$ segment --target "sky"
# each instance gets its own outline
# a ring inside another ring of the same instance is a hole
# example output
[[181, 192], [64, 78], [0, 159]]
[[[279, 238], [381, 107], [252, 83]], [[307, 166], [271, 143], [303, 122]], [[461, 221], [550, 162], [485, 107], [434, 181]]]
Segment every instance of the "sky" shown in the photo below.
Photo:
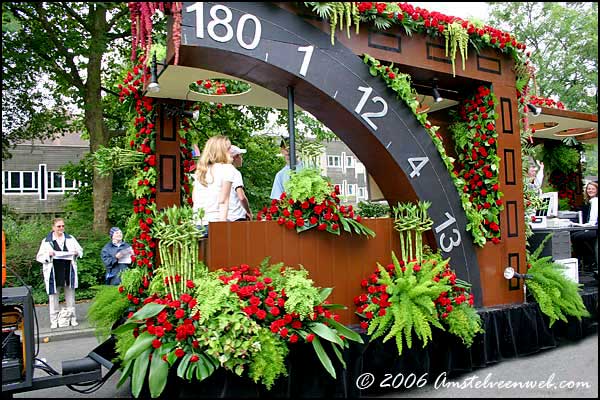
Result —
[[409, 3], [414, 6], [418, 6], [429, 11], [436, 11], [444, 14], [462, 18], [467, 20], [471, 17], [475, 17], [483, 21], [487, 21], [488, 17], [488, 5], [484, 2], [414, 2], [410, 1]]

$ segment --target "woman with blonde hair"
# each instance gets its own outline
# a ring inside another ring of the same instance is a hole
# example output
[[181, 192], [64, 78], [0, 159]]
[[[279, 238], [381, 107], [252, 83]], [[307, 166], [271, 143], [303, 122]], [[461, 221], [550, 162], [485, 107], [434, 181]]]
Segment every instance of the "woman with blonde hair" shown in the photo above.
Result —
[[[590, 226], [590, 229], [580, 230], [571, 232], [571, 239], [575, 256], [578, 258], [583, 271], [597, 271], [598, 267], [597, 262], [597, 251], [598, 241], [597, 236], [598, 214], [598, 183], [594, 182], [590, 182], [585, 186], [584, 196], [586, 203], [586, 210], [585, 226]], [[592, 225], [596, 228], [591, 229]]]
[[[230, 192], [235, 173], [235, 168], [232, 164], [232, 158], [229, 152], [231, 145], [230, 140], [224, 136], [218, 135], [210, 138], [206, 143], [202, 153], [197, 163], [192, 195], [193, 203], [193, 209], [196, 216], [196, 225], [200, 228], [205, 227], [205, 235], [208, 235], [208, 226], [209, 222], [218, 221], [226, 221], [228, 213]], [[204, 210], [204, 217], [200, 218], [198, 212], [200, 209]]]

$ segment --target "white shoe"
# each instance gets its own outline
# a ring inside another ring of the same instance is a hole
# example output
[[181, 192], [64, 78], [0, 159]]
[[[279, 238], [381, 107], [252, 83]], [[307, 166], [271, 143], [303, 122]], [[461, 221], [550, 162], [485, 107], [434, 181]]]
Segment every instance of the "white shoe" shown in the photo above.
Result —
[[50, 328], [53, 329], [57, 329], [58, 327], [58, 321], [52, 321], [51, 324]]
[[71, 326], [77, 326], [79, 325], [76, 319], [75, 318], [71, 318], [70, 323]]

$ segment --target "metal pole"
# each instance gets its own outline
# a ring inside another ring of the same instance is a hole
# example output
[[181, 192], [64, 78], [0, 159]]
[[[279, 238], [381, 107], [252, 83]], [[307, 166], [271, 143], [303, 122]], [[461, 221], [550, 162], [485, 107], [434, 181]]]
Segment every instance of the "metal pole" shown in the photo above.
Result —
[[288, 96], [288, 122], [289, 144], [290, 169], [295, 171], [296, 164], [295, 141], [294, 113], [294, 89], [292, 86], [288, 86], [287, 90]]

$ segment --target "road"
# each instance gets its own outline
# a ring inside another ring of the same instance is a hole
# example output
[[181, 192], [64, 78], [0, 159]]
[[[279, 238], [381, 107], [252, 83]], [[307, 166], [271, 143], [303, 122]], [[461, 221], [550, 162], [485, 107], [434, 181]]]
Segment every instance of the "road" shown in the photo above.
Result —
[[[391, 398], [426, 398], [430, 397], [459, 398], [527, 398], [531, 397], [568, 398], [598, 398], [598, 335], [596, 334], [574, 343], [566, 344], [528, 357], [506, 360], [493, 366], [476, 370], [471, 373], [445, 380], [443, 376], [432, 379], [428, 377], [429, 384], [419, 389], [393, 391], [382, 397]], [[91, 337], [44, 343], [40, 343], [40, 351], [39, 358], [45, 358], [54, 369], [61, 371], [61, 360], [69, 360], [84, 357], [97, 346], [97, 340]], [[132, 398], [127, 383], [117, 390], [116, 385], [120, 375], [117, 371], [98, 391], [84, 396], [65, 387], [60, 387], [16, 394], [14, 398]], [[523, 386], [529, 382], [529, 388], [499, 388], [498, 386], [507, 381]], [[574, 387], [578, 383], [587, 387], [558, 388], [561, 383]], [[45, 376], [44, 372], [37, 370], [37, 376]], [[103, 376], [108, 372], [103, 368]], [[461, 384], [466, 387], [456, 387]]]

